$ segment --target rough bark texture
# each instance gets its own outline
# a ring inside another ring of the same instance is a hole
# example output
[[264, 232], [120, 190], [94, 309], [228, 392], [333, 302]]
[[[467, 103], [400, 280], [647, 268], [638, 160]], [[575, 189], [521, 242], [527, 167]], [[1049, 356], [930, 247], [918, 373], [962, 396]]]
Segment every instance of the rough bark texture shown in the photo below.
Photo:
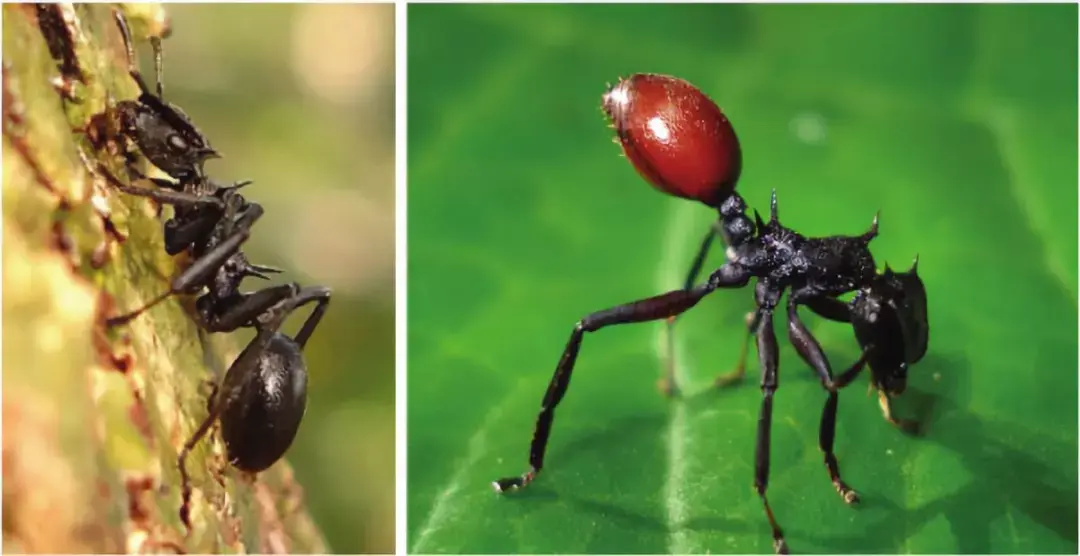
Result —
[[[180, 520], [179, 448], [206, 415], [208, 384], [236, 356], [236, 345], [225, 335], [202, 342], [183, 300], [169, 300], [120, 330], [106, 330], [103, 319], [139, 305], [163, 291], [180, 261], [166, 256], [162, 244], [162, 221], [153, 203], [114, 192], [88, 168], [87, 161], [102, 161], [122, 177], [119, 157], [93, 149], [83, 134], [74, 131], [105, 108], [106, 97], [133, 98], [137, 89], [127, 74], [122, 45], [108, 5], [3, 5], [3, 551], [8, 552], [325, 552], [323, 538], [304, 507], [302, 493], [285, 461], [253, 479], [228, 466], [217, 429], [197, 447], [187, 463], [193, 476], [192, 529], [188, 532]], [[137, 42], [149, 33], [161, 33], [167, 23], [159, 5], [124, 6]]]

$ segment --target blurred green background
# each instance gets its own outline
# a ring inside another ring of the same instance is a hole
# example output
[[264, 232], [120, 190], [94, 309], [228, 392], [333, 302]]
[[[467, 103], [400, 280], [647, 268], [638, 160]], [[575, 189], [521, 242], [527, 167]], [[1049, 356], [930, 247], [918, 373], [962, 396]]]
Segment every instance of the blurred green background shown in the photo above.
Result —
[[[224, 157], [207, 164], [207, 171], [220, 180], [254, 179], [245, 193], [267, 209], [245, 249], [253, 261], [286, 269], [283, 279], [333, 287], [332, 306], [306, 349], [309, 372], [309, 402], [304, 424], [287, 456], [305, 490], [305, 501], [335, 552], [393, 552], [394, 548], [394, 49], [394, 5], [278, 5], [168, 4], [174, 33], [164, 42], [165, 96], [185, 109]], [[146, 75], [152, 71], [150, 48], [142, 42], [139, 52]], [[236, 333], [239, 346], [251, 335]]]
[[[752, 486], [755, 423], [760, 405], [755, 356], [743, 387], [710, 392], [710, 380], [733, 367], [752, 290], [714, 293], [679, 322], [676, 348], [686, 400], [667, 401], [655, 389], [665, 351], [660, 323], [617, 327], [586, 337], [568, 396], [558, 410], [544, 474], [527, 491], [499, 498], [490, 481], [523, 471], [538, 405], [574, 322], [589, 312], [679, 287], [702, 234], [716, 214], [701, 206], [652, 191], [618, 154], [598, 107], [605, 84], [637, 71], [675, 74], [700, 86], [729, 114], [743, 143], [745, 168], [739, 188], [751, 206], [766, 211], [769, 189], [777, 188], [783, 222], [808, 235], [863, 233], [880, 208], [882, 234], [872, 243], [877, 262], [905, 268], [917, 253], [930, 297], [931, 351], [912, 371], [908, 393], [895, 404], [898, 415], [922, 419], [926, 436], [906, 437], [882, 420], [876, 401], [855, 384], [841, 399], [836, 447], [844, 478], [862, 494], [862, 507], [846, 508], [830, 485], [816, 441], [825, 393], [787, 343], [784, 320], [778, 316], [781, 380], [774, 417], [770, 500], [794, 552], [1032, 553], [1077, 551], [1077, 9], [1075, 5], [789, 5], [575, 6], [415, 5], [408, 10], [409, 193], [408, 551], [415, 552], [515, 553], [771, 552], [767, 520]], [[838, 369], [858, 355], [851, 329], [804, 316]], [[724, 260], [718, 248], [708, 258], [712, 269]]]

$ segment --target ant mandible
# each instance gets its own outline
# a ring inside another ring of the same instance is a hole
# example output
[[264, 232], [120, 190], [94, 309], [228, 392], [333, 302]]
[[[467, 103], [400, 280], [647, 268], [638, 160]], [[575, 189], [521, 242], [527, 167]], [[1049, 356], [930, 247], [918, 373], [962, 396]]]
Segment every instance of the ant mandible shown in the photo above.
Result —
[[[189, 251], [194, 261], [172, 279], [169, 289], [136, 310], [107, 320], [107, 327], [122, 326], [173, 295], [197, 295], [195, 321], [202, 331], [228, 333], [243, 327], [255, 328], [256, 335], [231, 365], [208, 405], [210, 411], [181, 449], [177, 460], [182, 482], [181, 518], [188, 527], [191, 485], [185, 462], [188, 455], [219, 418], [230, 464], [251, 474], [263, 471], [280, 459], [292, 444], [306, 409], [307, 373], [302, 351], [328, 307], [331, 291], [324, 286], [302, 287], [293, 282], [248, 293], [239, 291], [242, 281], [249, 276], [265, 279], [278, 269], [251, 264], [240, 249], [250, 236], [252, 226], [263, 214], [263, 208], [238, 192], [251, 181], [241, 181], [229, 186], [221, 186], [206, 177], [202, 163], [217, 156], [204, 136], [178, 107], [163, 101], [160, 41], [152, 39], [157, 77], [157, 95], [151, 94], [137, 69], [130, 34], [123, 13], [113, 11], [127, 50], [129, 71], [142, 92], [136, 101], [122, 101], [101, 116], [123, 143], [127, 167], [137, 178], [151, 181], [158, 187], [150, 189], [124, 185], [101, 163], [95, 169], [119, 190], [174, 206], [174, 216], [165, 223], [165, 250], [171, 255]], [[178, 181], [150, 178], [135, 168], [127, 143], [133, 144], [149, 161]], [[310, 302], [317, 305], [293, 338], [279, 331], [289, 314]]]
[[[613, 325], [673, 319], [719, 288], [742, 288], [755, 278], [755, 310], [749, 320], [749, 332], [757, 338], [763, 398], [758, 425], [755, 458], [755, 485], [770, 524], [776, 553], [788, 553], [787, 543], [767, 500], [773, 398], [778, 387], [778, 348], [772, 317], [786, 291], [789, 338], [801, 359], [813, 368], [827, 393], [818, 441], [833, 486], [848, 505], [859, 501], [856, 492], [842, 480], [833, 448], [839, 390], [851, 383], [869, 362], [872, 382], [885, 399], [904, 392], [908, 368], [926, 353], [929, 332], [925, 290], [914, 263], [908, 272], [877, 271], [868, 243], [879, 233], [877, 215], [868, 231], [858, 236], [806, 237], [779, 223], [776, 191], [772, 191], [769, 222], [746, 216], [747, 205], [735, 189], [742, 167], [741, 150], [733, 127], [715, 103], [690, 83], [674, 77], [639, 73], [620, 81], [603, 95], [603, 108], [628, 159], [643, 178], [666, 194], [701, 202], [720, 213], [716, 228], [728, 246], [727, 261], [702, 284], [694, 284], [712, 240], [712, 230], [696, 256], [685, 288], [589, 314], [575, 325], [542, 402], [530, 449], [530, 469], [521, 476], [499, 479], [492, 484], [499, 493], [520, 489], [534, 481], [542, 468], [557, 404], [564, 398], [584, 335]], [[827, 319], [851, 324], [863, 353], [855, 363], [836, 377], [822, 349], [798, 316], [800, 305]], [[857, 294], [848, 304], [837, 298], [852, 291]], [[887, 418], [893, 420], [886, 402], [881, 402]]]

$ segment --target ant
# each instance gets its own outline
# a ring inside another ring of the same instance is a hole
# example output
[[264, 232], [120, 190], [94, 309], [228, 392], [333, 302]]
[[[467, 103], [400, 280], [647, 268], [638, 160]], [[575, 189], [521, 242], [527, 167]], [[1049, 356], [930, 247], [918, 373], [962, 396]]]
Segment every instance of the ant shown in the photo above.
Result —
[[[521, 476], [499, 479], [492, 484], [498, 493], [520, 489], [534, 481], [542, 468], [556, 408], [566, 393], [584, 335], [613, 325], [671, 319], [686, 311], [716, 289], [745, 287], [755, 278], [755, 309], [749, 323], [750, 334], [756, 335], [763, 395], [755, 456], [755, 488], [762, 501], [772, 530], [774, 551], [787, 554], [787, 542], [766, 498], [770, 461], [770, 440], [773, 400], [778, 384], [778, 347], [772, 317], [786, 291], [789, 337], [801, 359], [813, 368], [827, 393], [818, 442], [832, 483], [846, 504], [858, 502], [857, 493], [842, 480], [833, 448], [839, 390], [850, 384], [869, 363], [872, 385], [888, 395], [898, 395], [905, 389], [908, 366], [920, 360], [926, 352], [929, 332], [925, 288], [917, 273], [917, 260], [907, 272], [877, 271], [868, 243], [878, 235], [877, 215], [868, 231], [858, 236], [806, 237], [779, 223], [776, 190], [772, 193], [768, 223], [755, 211], [753, 221], [747, 215], [748, 206], [734, 190], [741, 170], [741, 151], [733, 128], [716, 104], [690, 83], [674, 77], [652, 74], [637, 74], [620, 81], [603, 95], [603, 110], [613, 124], [626, 156], [646, 181], [667, 194], [700, 202], [719, 211], [716, 228], [728, 245], [727, 261], [702, 284], [693, 284], [712, 239], [708, 236], [695, 260], [685, 288], [589, 314], [576, 323], [544, 397], [530, 448], [530, 469]], [[822, 349], [798, 316], [800, 305], [829, 320], [851, 323], [862, 350], [859, 360], [836, 376]], [[856, 297], [848, 304], [837, 298], [853, 291]]]
[[[228, 333], [243, 327], [254, 328], [256, 335], [231, 365], [209, 402], [209, 413], [182, 447], [177, 460], [182, 482], [181, 520], [189, 527], [190, 478], [185, 463], [188, 455], [219, 418], [230, 464], [248, 473], [262, 472], [281, 458], [293, 442], [306, 409], [307, 373], [302, 351], [328, 307], [331, 291], [325, 287], [301, 287], [295, 283], [269, 287], [253, 292], [240, 292], [241, 283], [248, 275], [268, 280], [266, 273], [280, 270], [251, 264], [240, 248], [250, 237], [252, 225], [264, 214], [262, 206], [243, 197], [238, 191], [251, 183], [248, 179], [225, 187], [207, 178], [201, 166], [210, 154], [216, 155], [203, 135], [178, 108], [162, 100], [160, 41], [153, 40], [157, 73], [157, 96], [150, 93], [136, 67], [130, 35], [123, 15], [116, 10], [115, 16], [128, 52], [129, 72], [142, 91], [136, 101], [120, 101], [112, 117], [125, 124], [119, 127], [123, 139], [132, 142], [154, 164], [179, 181], [151, 179], [132, 167], [133, 161], [128, 157], [128, 168], [138, 177], [158, 185], [154, 190], [124, 185], [99, 162], [97, 169], [114, 187], [126, 193], [147, 197], [174, 207], [174, 216], [165, 223], [165, 250], [171, 255], [189, 251], [194, 261], [171, 280], [170, 288], [136, 310], [106, 320], [107, 327], [122, 326], [173, 295], [197, 295], [195, 321], [202, 331]], [[310, 302], [317, 304], [296, 335], [291, 338], [279, 331], [289, 314]]]

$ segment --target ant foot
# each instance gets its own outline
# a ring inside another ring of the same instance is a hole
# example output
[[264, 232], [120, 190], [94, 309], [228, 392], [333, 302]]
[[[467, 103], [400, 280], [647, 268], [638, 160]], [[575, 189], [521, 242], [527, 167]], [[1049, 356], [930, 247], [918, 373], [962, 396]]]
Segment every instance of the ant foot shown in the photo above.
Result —
[[858, 504], [860, 499], [856, 491], [842, 482], [834, 483], [837, 491], [840, 495], [845, 503], [849, 505]]
[[661, 377], [657, 383], [657, 388], [664, 397], [669, 398], [675, 398], [680, 396], [680, 391], [673, 378], [669, 377]]
[[903, 433], [913, 435], [918, 435], [920, 431], [918, 422], [912, 420], [892, 418], [888, 421]]
[[198, 392], [204, 396], [207, 402], [206, 408], [208, 412], [212, 412], [215, 404], [219, 386], [218, 380], [210, 379], [205, 379], [200, 381], [198, 388]]
[[736, 385], [742, 382], [745, 376], [745, 370], [743, 367], [732, 372], [718, 376], [714, 382], [714, 386], [717, 388], [725, 388]]
[[75, 93], [76, 83], [74, 79], [61, 76], [57, 76], [50, 79], [49, 82], [58, 95], [65, 101], [73, 104], [82, 105], [82, 100]]

